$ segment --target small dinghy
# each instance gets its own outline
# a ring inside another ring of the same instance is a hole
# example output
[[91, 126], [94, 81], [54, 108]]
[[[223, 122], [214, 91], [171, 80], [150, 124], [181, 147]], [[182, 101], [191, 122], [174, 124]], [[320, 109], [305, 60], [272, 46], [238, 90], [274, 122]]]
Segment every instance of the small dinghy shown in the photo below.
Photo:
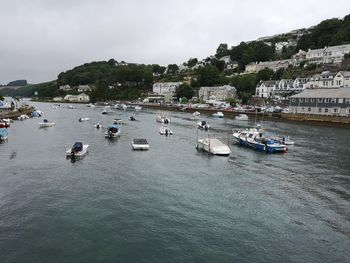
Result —
[[146, 139], [142, 138], [136, 138], [132, 140], [132, 146], [133, 150], [149, 150], [149, 145]]
[[249, 119], [247, 115], [245, 114], [239, 114], [239, 115], [235, 117], [236, 120], [247, 121]]
[[170, 119], [166, 117], [163, 115], [157, 115], [156, 120], [156, 121], [161, 123], [168, 124], [170, 123]]
[[105, 133], [105, 137], [108, 138], [115, 138], [119, 136], [121, 132], [120, 127], [116, 125], [109, 125]]
[[136, 121], [136, 118], [134, 116], [130, 116], [129, 119], [131, 121]]
[[98, 123], [97, 123], [93, 126], [97, 129], [101, 129], [102, 128], [102, 124]]
[[134, 107], [135, 111], [141, 111], [142, 109], [142, 107], [140, 106], [136, 106]]
[[173, 131], [168, 128], [168, 127], [163, 126], [161, 127], [160, 127], [159, 131], [160, 135], [163, 135], [168, 136], [173, 135]]
[[115, 118], [113, 122], [115, 123], [113, 124], [117, 124], [118, 125], [123, 124], [123, 120], [118, 118], [116, 120]]
[[55, 123], [53, 122], [48, 121], [47, 119], [44, 119], [43, 122], [39, 122], [38, 124], [40, 128], [49, 127], [55, 126]]
[[204, 120], [197, 123], [199, 129], [202, 129], [207, 131], [207, 130], [211, 128], [211, 126]]
[[194, 116], [200, 116], [200, 112], [196, 111], [191, 114]]
[[224, 116], [224, 115], [220, 110], [219, 112], [213, 113], [212, 116], [216, 118], [223, 118]]
[[102, 113], [103, 115], [107, 115], [108, 113], [106, 109], [103, 109]]
[[88, 121], [91, 119], [89, 118], [79, 118], [79, 122]]
[[66, 157], [69, 158], [80, 158], [84, 156], [88, 153], [88, 149], [89, 145], [85, 144], [84, 144], [81, 142], [75, 142], [72, 147], [66, 150]]

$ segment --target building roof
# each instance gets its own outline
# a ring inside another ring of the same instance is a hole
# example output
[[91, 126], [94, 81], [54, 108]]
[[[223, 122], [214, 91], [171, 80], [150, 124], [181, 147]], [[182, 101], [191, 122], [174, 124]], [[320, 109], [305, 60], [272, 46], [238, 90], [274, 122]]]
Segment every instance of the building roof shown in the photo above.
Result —
[[334, 88], [314, 89], [307, 89], [300, 93], [292, 96], [290, 97], [294, 98], [350, 98], [350, 90], [349, 86], [344, 88]]
[[339, 73], [340, 73], [345, 77], [350, 77], [350, 71], [339, 71]]

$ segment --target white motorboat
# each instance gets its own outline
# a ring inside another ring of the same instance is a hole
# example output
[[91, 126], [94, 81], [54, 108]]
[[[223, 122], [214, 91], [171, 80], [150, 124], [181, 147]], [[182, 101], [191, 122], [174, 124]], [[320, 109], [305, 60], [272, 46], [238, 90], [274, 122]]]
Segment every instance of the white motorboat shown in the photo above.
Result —
[[212, 114], [213, 117], [218, 118], [223, 118], [224, 116], [224, 114], [220, 111], [217, 112]]
[[119, 126], [112, 124], [114, 125], [109, 125], [105, 133], [105, 137], [108, 138], [115, 138], [119, 136], [120, 136], [121, 130]]
[[66, 157], [69, 158], [80, 158], [84, 156], [88, 153], [88, 149], [89, 145], [85, 144], [84, 144], [81, 142], [75, 142], [72, 147], [66, 150]]
[[108, 113], [106, 109], [103, 109], [102, 113], [103, 115], [107, 115]]
[[0, 141], [4, 141], [8, 139], [8, 133], [7, 128], [0, 128]]
[[96, 106], [94, 104], [90, 103], [85, 106], [93, 108]]
[[159, 130], [160, 135], [167, 135], [165, 136], [173, 135], [173, 131], [169, 129], [169, 128], [165, 126], [161, 126]]
[[134, 107], [135, 111], [141, 111], [142, 109], [142, 107], [137, 105], [137, 106]]
[[274, 140], [281, 144], [288, 145], [293, 145], [295, 144], [294, 141], [293, 142], [289, 136], [276, 136], [272, 138], [274, 139], [272, 140]]
[[132, 140], [132, 146], [133, 150], [149, 150], [149, 145], [146, 139], [142, 138], [136, 138]]
[[191, 114], [194, 116], [200, 116], [200, 112], [196, 111]]
[[197, 124], [199, 129], [202, 129], [207, 130], [211, 128], [211, 127], [207, 122], [203, 120], [203, 121], [198, 122]]
[[97, 129], [101, 129], [103, 127], [102, 124], [98, 123], [97, 123], [93, 126]]
[[157, 115], [156, 120], [156, 121], [161, 123], [168, 124], [170, 123], [170, 119], [166, 117], [163, 115]]
[[79, 118], [79, 122], [88, 121], [91, 119], [89, 118], [85, 117], [87, 118]]
[[118, 125], [123, 124], [123, 120], [118, 118], [116, 120], [115, 118], [113, 122], [115, 123], [113, 124], [117, 124]]
[[51, 122], [46, 119], [42, 120], [44, 121], [38, 123], [38, 124], [40, 128], [49, 127], [55, 126], [55, 123], [53, 122]]
[[230, 148], [219, 140], [215, 138], [207, 138], [203, 139], [199, 139], [197, 142], [197, 149], [199, 150], [203, 150], [214, 155], [219, 155], [226, 156], [230, 154], [231, 152]]
[[74, 109], [76, 108], [72, 105], [68, 105], [67, 108], [70, 109]]
[[248, 120], [248, 115], [244, 114], [240, 114], [234, 118], [237, 120], [241, 120], [244, 121]]

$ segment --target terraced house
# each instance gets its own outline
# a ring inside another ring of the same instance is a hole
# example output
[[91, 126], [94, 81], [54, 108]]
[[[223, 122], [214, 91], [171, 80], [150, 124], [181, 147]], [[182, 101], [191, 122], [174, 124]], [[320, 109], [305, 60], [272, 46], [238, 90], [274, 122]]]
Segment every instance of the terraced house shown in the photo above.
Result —
[[291, 96], [290, 101], [290, 105], [289, 110], [291, 113], [302, 114], [330, 115], [339, 116], [350, 116], [350, 87], [342, 87], [340, 88], [312, 89], [306, 89], [301, 93]]

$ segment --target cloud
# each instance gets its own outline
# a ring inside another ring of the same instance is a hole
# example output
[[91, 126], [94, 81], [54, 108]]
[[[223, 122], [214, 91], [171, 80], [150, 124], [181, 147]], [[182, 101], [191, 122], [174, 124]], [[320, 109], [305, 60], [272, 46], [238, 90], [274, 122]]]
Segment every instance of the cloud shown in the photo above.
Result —
[[33, 83], [55, 79], [60, 72], [86, 62], [113, 58], [130, 62], [167, 64], [184, 62], [190, 57], [203, 58], [214, 53], [219, 43], [227, 43], [231, 46], [247, 40], [252, 40], [262, 36], [285, 32], [295, 29], [314, 25], [324, 19], [335, 17], [343, 17], [350, 8], [350, 1], [338, 0], [336, 5], [330, 5], [328, 1], [305, 1], [283, 2], [275, 0], [270, 1], [204, 0], [179, 0], [175, 1], [165, 0], [102, 0], [59, 0], [10, 0], [2, 2], [0, 12], [2, 19], [0, 26], [1, 37], [0, 46], [0, 83], [6, 83], [17, 78], [24, 78]]

